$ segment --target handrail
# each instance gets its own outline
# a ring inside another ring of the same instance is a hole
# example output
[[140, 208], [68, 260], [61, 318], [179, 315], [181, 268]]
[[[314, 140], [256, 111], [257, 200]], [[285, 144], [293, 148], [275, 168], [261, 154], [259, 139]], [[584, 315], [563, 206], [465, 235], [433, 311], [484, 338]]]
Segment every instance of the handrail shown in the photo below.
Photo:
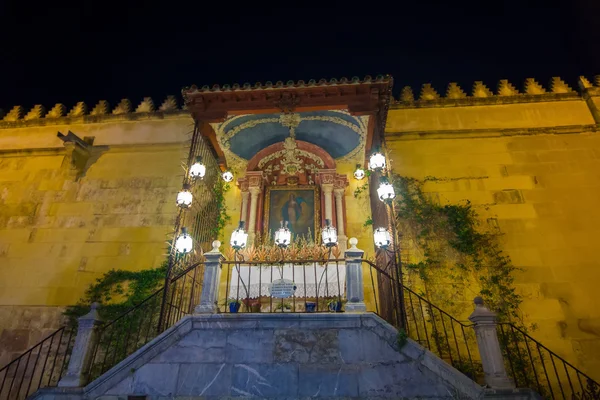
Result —
[[498, 335], [509, 374], [518, 387], [533, 387], [544, 397], [568, 399], [600, 399], [600, 384], [525, 332], [524, 330], [510, 323], [498, 323]]
[[[415, 292], [411, 289], [403, 284], [402, 283], [402, 288], [407, 291], [414, 295], [421, 300], [425, 302], [430, 306], [438, 310], [438, 311], [454, 321], [460, 324], [465, 327], [471, 327], [475, 324], [467, 324], [457, 319], [428, 300]], [[394, 279], [388, 274], [382, 270], [374, 263], [368, 260], [363, 260], [363, 261], [376, 269], [390, 279]]]
[[[518, 387], [530, 387], [535, 389], [543, 396], [548, 398], [579, 399], [600, 399], [600, 384], [583, 372], [532, 337], [522, 329], [510, 323], [498, 323], [498, 333], [508, 373]], [[475, 324], [463, 323], [403, 284], [399, 286], [403, 292], [403, 296], [409, 300], [405, 311], [412, 319], [407, 320], [406, 332], [410, 336], [441, 357], [448, 356], [449, 363], [476, 381], [481, 371], [464, 371], [464, 364], [453, 359], [453, 353], [459, 354], [461, 348], [467, 350], [471, 368], [475, 369], [476, 364], [472, 358], [472, 353], [478, 357], [478, 353], [473, 330], [464, 331]], [[370, 260], [363, 260], [370, 268], [372, 285], [376, 286], [372, 276], [374, 270], [391, 282], [397, 283], [393, 277]], [[427, 318], [419, 314], [422, 303], [435, 312]], [[449, 320], [452, 328], [449, 334], [445, 325], [443, 325], [444, 319]], [[413, 296], [419, 304], [416, 309], [413, 303]], [[458, 344], [461, 333], [465, 343]], [[461, 332], [454, 332], [454, 324], [459, 328]], [[399, 319], [393, 319], [390, 323], [397, 324]], [[441, 329], [436, 324], [436, 320], [442, 323]], [[508, 327], [509, 333], [505, 332], [504, 327]], [[432, 345], [430, 338], [436, 339]], [[376, 302], [377, 313], [380, 307]], [[429, 333], [430, 328], [435, 334]], [[419, 325], [416, 321], [420, 318]]]
[[[160, 303], [164, 286], [151, 295], [116, 318], [111, 321], [101, 325], [98, 332], [98, 340], [93, 351], [90, 369], [86, 372], [89, 378], [95, 378], [148, 342], [158, 334], [157, 325], [160, 312]], [[193, 263], [171, 279], [169, 294], [166, 298], [167, 311], [164, 329], [170, 327], [185, 315], [190, 313], [199, 298], [201, 292], [199, 271], [206, 262], [202, 261]]]
[[[24, 399], [41, 387], [52, 386], [56, 385], [66, 370], [67, 363], [74, 340], [74, 331], [71, 327], [63, 326], [27, 350], [19, 356], [0, 369], [0, 399]], [[10, 383], [6, 385], [8, 379]], [[26, 387], [24, 392], [21, 390]]]
[[522, 335], [526, 337], [537, 345], [541, 347], [553, 356], [557, 358], [563, 362], [567, 365], [576, 370], [587, 379], [591, 380], [600, 386], [600, 384], [583, 372], [578, 370], [577, 368], [560, 356], [538, 341], [518, 327], [510, 323], [499, 323], [499, 325], [509, 325], [513, 329], [519, 331]]
[[[475, 325], [457, 319], [441, 308], [403, 284], [397, 285], [397, 280], [389, 273], [372, 261], [362, 260], [369, 268], [374, 295], [379, 290], [374, 297], [377, 314], [399, 328], [403, 327], [409, 336], [422, 344], [474, 380], [479, 380], [482, 373], [474, 338], [474, 330], [468, 329]], [[498, 323], [505, 359], [510, 367], [513, 379], [518, 387], [531, 387], [536, 384], [538, 392], [545, 396], [568, 398], [568, 393], [574, 398], [600, 398], [600, 384], [517, 326], [510, 323]], [[55, 386], [63, 375], [71, 349], [75, 330], [64, 325], [0, 369], [0, 399], [4, 399], [3, 394], [8, 390], [7, 398], [20, 399], [22, 388], [26, 387], [25, 397], [33, 390], [46, 386]], [[94, 350], [88, 377], [93, 378], [104, 372], [154, 337], [156, 330], [151, 328], [155, 321], [159, 295], [165, 288], [161, 288], [114, 319], [101, 325], [99, 329], [99, 339]], [[169, 315], [166, 328], [190, 312], [198, 299], [201, 289], [197, 274], [205, 262], [195, 262], [171, 279], [172, 289], [167, 302]], [[250, 266], [270, 264], [274, 266], [279, 264], [342, 263], [346, 259], [299, 259], [295, 260], [226, 260], [221, 264]], [[399, 295], [404, 296], [407, 319], [402, 323], [398, 317], [397, 300]], [[579, 382], [580, 391], [575, 390], [568, 368], [576, 375]], [[508, 327], [512, 332], [514, 344], [509, 336], [504, 336], [504, 327]], [[382, 306], [392, 310], [391, 319], [387, 319]], [[537, 376], [536, 366], [543, 368], [544, 375]], [[33, 369], [28, 373], [31, 358], [35, 358]], [[515, 332], [522, 336], [524, 341], [516, 341]], [[530, 343], [538, 352], [537, 356], [530, 351]], [[564, 373], [558, 368], [556, 362], [562, 363]], [[377, 283], [372, 276], [375, 272], [378, 276]], [[521, 367], [521, 376], [515, 373]], [[550, 370], [554, 375], [548, 373], [546, 362]], [[547, 353], [549, 357], [543, 355], [541, 349]], [[176, 311], [171, 319], [171, 310]], [[390, 303], [382, 304], [386, 299]], [[521, 357], [530, 357], [523, 361]], [[582, 379], [588, 384], [586, 388]], [[11, 385], [6, 386], [7, 379]], [[50, 376], [47, 370], [51, 367]], [[62, 341], [68, 336], [67, 342]], [[21, 371], [22, 362], [25, 366]]]

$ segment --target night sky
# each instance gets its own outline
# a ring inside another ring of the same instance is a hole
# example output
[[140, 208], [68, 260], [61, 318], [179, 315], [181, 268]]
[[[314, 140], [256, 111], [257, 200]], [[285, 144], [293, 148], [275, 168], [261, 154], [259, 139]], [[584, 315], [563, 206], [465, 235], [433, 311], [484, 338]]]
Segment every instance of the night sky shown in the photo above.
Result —
[[49, 108], [59, 101], [70, 108], [78, 101], [85, 101], [91, 108], [101, 99], [108, 100], [113, 107], [122, 98], [130, 98], [135, 105], [145, 96], [151, 96], [158, 105], [167, 94], [179, 94], [182, 86], [297, 80], [389, 74], [395, 78], [395, 92], [410, 84], [417, 93], [421, 84], [431, 82], [439, 93], [445, 93], [447, 83], [457, 81], [469, 94], [474, 80], [482, 80], [494, 91], [499, 79], [507, 78], [521, 90], [524, 78], [534, 77], [546, 87], [551, 76], [560, 76], [574, 87], [576, 76], [600, 74], [600, 1], [596, 0], [467, 2], [396, 1], [392, 3], [364, 2], [328, 3], [324, 2], [284, 1], [273, 4], [246, 1], [239, 6], [230, 1], [195, 1], [193, 6], [174, 0], [154, 4], [148, 1], [106, 0], [48, 1], [0, 0], [0, 108], [8, 109], [17, 103], [28, 108], [35, 104], [42, 104]]

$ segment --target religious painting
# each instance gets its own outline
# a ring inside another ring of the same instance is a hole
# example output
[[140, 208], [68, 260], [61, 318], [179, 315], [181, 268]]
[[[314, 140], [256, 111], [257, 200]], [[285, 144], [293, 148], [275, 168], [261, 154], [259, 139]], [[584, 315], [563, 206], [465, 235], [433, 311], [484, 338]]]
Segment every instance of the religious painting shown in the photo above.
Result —
[[288, 186], [274, 187], [267, 187], [265, 202], [265, 235], [270, 234], [272, 239], [275, 231], [280, 228], [280, 221], [288, 221], [287, 225], [291, 232], [293, 238], [304, 236], [306, 238], [311, 237], [314, 241], [316, 229], [318, 228], [319, 210], [320, 200], [319, 202], [318, 191], [315, 186]]

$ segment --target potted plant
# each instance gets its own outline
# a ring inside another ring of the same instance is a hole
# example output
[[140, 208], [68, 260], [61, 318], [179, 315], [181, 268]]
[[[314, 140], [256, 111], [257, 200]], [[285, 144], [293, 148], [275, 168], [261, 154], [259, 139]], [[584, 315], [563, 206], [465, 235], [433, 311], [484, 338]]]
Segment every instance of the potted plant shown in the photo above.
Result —
[[232, 313], [236, 313], [240, 310], [241, 303], [238, 299], [234, 298], [229, 298], [224, 302], [224, 306], [229, 308], [229, 312]]
[[328, 308], [330, 312], [342, 312], [342, 306], [344, 302], [340, 299], [335, 299], [328, 302]]
[[277, 303], [276, 308], [276, 312], [291, 312], [292, 306], [291, 304], [287, 302], [282, 302], [284, 303]]
[[316, 302], [311, 302], [307, 301], [306, 303], [305, 301], [305, 308], [306, 312], [313, 313], [316, 311]]
[[248, 310], [253, 313], [259, 313], [261, 310], [261, 304], [260, 300], [254, 299], [244, 299], [243, 302], [247, 310]]

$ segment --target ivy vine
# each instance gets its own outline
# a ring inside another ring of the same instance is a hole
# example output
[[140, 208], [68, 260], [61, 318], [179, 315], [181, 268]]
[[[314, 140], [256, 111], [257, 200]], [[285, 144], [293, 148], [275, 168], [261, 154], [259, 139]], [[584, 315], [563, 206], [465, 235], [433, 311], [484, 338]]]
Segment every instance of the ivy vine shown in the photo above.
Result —
[[[495, 227], [485, 227], [479, 214], [470, 202], [465, 200], [459, 204], [439, 204], [434, 194], [423, 191], [423, 181], [392, 174], [391, 180], [397, 195], [395, 199], [395, 222], [405, 244], [404, 254], [408, 253], [409, 261], [403, 263], [406, 284], [434, 303], [456, 315], [464, 315], [466, 302], [471, 302], [475, 295], [481, 296], [488, 307], [497, 313], [500, 322], [510, 322], [525, 331], [530, 330], [525, 326], [520, 309], [522, 298], [514, 286], [514, 274], [521, 269], [513, 265], [509, 256], [502, 250], [498, 239], [501, 234]], [[518, 338], [504, 334], [498, 336], [506, 360], [510, 358], [516, 374], [515, 379], [524, 382], [533, 382], [535, 371], [530, 368], [531, 364], [541, 362], [543, 358], [533, 355], [531, 359], [527, 358], [527, 344], [522, 336]], [[474, 379], [483, 375], [480, 363], [468, 364], [454, 361], [452, 365]], [[438, 329], [433, 329], [432, 336], [438, 345], [443, 342]], [[437, 181], [435, 177], [428, 177], [425, 181]]]
[[431, 195], [423, 191], [423, 181], [393, 174], [392, 180], [397, 196], [395, 200], [396, 220], [398, 230], [411, 245], [412, 259], [403, 265], [410, 274], [417, 276], [420, 280], [424, 289], [423, 294], [438, 303], [442, 303], [450, 308], [455, 305], [455, 299], [465, 298], [465, 291], [478, 286], [478, 293], [470, 294], [482, 296], [488, 306], [498, 313], [501, 320], [517, 323], [521, 321], [520, 305], [523, 300], [514, 287], [514, 273], [520, 269], [513, 265], [509, 256], [503, 252], [498, 241], [499, 231], [482, 227], [480, 216], [467, 199], [460, 204], [438, 204]]
[[362, 193], [368, 192], [369, 185], [367, 180], [365, 183], [359, 186], [355, 189], [353, 194], [355, 199], [359, 197]]
[[225, 193], [229, 191], [231, 187], [230, 184], [218, 178], [213, 187], [213, 192], [216, 205], [218, 212], [217, 218], [214, 225], [210, 229], [211, 237], [215, 238], [219, 238], [223, 235], [224, 229], [229, 223], [231, 220], [231, 216], [227, 212], [227, 208], [225, 204]]
[[88, 287], [83, 296], [76, 305], [67, 307], [63, 314], [67, 317], [71, 325], [76, 326], [77, 318], [89, 312], [91, 303], [98, 302], [102, 305], [98, 310], [100, 316], [103, 321], [111, 321], [138, 304], [145, 300], [163, 285], [168, 264], [166, 260], [159, 268], [136, 271], [120, 270], [110, 270]]

